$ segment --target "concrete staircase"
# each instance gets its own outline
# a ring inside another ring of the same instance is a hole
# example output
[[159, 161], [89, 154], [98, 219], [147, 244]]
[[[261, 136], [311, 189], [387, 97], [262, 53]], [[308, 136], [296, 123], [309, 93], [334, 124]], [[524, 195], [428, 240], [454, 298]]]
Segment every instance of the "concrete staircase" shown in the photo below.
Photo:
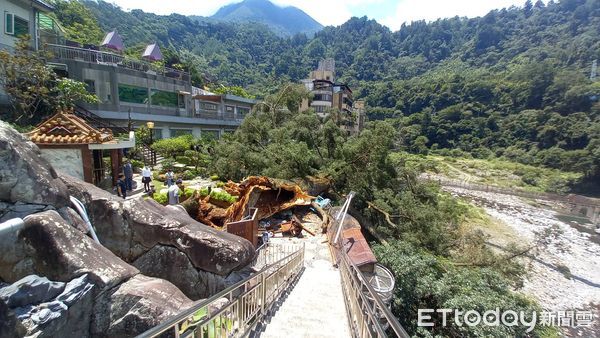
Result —
[[268, 318], [263, 331], [257, 333], [254, 337], [275, 338], [283, 337], [287, 338], [306, 337], [351, 337], [345, 307], [340, 274], [338, 270], [332, 266], [330, 255], [327, 243], [322, 243], [327, 239], [322, 235], [301, 239], [272, 239], [273, 242], [289, 243], [291, 241], [300, 241], [305, 243], [305, 270], [289, 294], [283, 295], [279, 303], [274, 307], [272, 316]]

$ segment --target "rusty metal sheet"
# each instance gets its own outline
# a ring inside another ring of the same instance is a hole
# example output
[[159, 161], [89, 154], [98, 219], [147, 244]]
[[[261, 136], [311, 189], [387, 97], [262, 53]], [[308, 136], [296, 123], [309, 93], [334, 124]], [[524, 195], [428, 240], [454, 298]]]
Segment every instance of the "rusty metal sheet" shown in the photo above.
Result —
[[342, 234], [343, 247], [346, 252], [353, 263], [358, 267], [368, 264], [373, 264], [377, 262], [377, 260], [369, 246], [360, 229], [361, 228], [351, 228], [343, 231]]

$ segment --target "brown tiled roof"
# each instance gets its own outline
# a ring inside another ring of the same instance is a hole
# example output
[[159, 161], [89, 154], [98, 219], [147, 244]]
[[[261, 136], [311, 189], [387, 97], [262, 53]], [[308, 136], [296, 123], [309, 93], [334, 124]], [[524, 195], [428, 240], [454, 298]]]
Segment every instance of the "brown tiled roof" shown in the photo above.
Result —
[[98, 144], [107, 142], [113, 140], [113, 135], [110, 130], [94, 128], [81, 118], [69, 112], [60, 112], [40, 124], [32, 131], [27, 134], [30, 140], [37, 144]]

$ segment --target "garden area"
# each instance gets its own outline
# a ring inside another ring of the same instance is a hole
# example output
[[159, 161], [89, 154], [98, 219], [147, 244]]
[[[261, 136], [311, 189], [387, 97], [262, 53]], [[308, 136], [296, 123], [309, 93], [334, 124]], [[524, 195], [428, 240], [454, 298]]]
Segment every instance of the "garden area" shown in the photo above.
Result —
[[[194, 196], [202, 199], [209, 197], [211, 201], [219, 201], [224, 204], [230, 205], [236, 201], [236, 197], [229, 194], [221, 188], [226, 184], [216, 175], [210, 175], [207, 169], [213, 150], [217, 143], [213, 138], [196, 138], [191, 135], [184, 135], [178, 137], [163, 139], [152, 142], [151, 148], [163, 159], [161, 163], [153, 167], [152, 185], [154, 191], [151, 197], [159, 203], [164, 205], [168, 204], [167, 185], [167, 173], [172, 170], [173, 176], [173, 183], [179, 179], [183, 181], [183, 192], [180, 198], [181, 203]], [[131, 156], [131, 162], [135, 171], [141, 171], [144, 165], [141, 146], [150, 143], [149, 130], [143, 126], [136, 131], [136, 137], [139, 141], [139, 146]]]

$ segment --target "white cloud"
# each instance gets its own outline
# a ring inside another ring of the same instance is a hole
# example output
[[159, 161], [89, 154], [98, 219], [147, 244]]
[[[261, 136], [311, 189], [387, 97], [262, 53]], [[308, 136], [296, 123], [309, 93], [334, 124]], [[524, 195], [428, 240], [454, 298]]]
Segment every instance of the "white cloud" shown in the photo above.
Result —
[[234, 2], [240, 2], [240, 0], [201, 0], [197, 1], [183, 0], [170, 0], [166, 1], [152, 0], [108, 0], [108, 1], [118, 5], [123, 9], [128, 11], [134, 9], [141, 9], [145, 11], [163, 15], [168, 15], [173, 13], [177, 13], [185, 15], [197, 15], [208, 16], [213, 14], [221, 7]]
[[380, 19], [379, 22], [389, 27], [393, 30], [399, 29], [402, 23], [420, 20], [433, 21], [439, 18], [447, 18], [457, 16], [475, 17], [484, 15], [494, 9], [498, 9], [513, 6], [522, 6], [526, 0], [456, 0], [452, 1], [448, 0], [401, 0], [392, 15]]
[[331, 25], [337, 26], [342, 24], [352, 17], [352, 13], [351, 8], [357, 6], [374, 5], [378, 3], [381, 3], [385, 0], [272, 0], [275, 4], [282, 6], [294, 6], [301, 9], [320, 23], [326, 26]]
[[[493, 9], [508, 7], [512, 5], [522, 6], [525, 0], [397, 0], [394, 4], [394, 0], [271, 0], [279, 6], [294, 6], [301, 9], [323, 25], [340, 25], [353, 16], [368, 16], [389, 27], [393, 30], [397, 30], [403, 22], [407, 22], [425, 19], [429, 21], [456, 16], [465, 16], [470, 17], [481, 16]], [[219, 8], [228, 4], [243, 1], [241, 0], [161, 0], [108, 0], [120, 6], [125, 10], [138, 9], [159, 14], [167, 15], [173, 13], [208, 16], [213, 15]], [[371, 9], [373, 14], [384, 12], [390, 15], [378, 17], [369, 13]]]

